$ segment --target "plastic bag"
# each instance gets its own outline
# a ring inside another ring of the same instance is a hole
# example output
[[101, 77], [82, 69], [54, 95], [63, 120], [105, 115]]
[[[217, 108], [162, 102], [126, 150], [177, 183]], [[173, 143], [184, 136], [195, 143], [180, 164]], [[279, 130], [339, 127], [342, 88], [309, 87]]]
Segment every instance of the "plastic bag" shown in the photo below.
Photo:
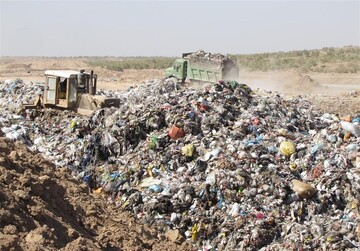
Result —
[[149, 191], [156, 193], [158, 193], [162, 191], [163, 190], [161, 186], [157, 184], [155, 184], [148, 187]]
[[280, 148], [279, 149], [282, 154], [287, 157], [291, 156], [294, 152], [295, 154], [295, 146], [293, 142], [288, 141], [284, 141], [280, 144]]
[[159, 185], [163, 182], [160, 180], [152, 177], [148, 177], [148, 178], [143, 179], [140, 184], [140, 187], [145, 188], [145, 187], [149, 187], [153, 185]]
[[190, 157], [192, 157], [194, 154], [195, 150], [195, 146], [192, 144], [187, 144], [189, 145], [184, 145], [186, 146], [182, 147], [182, 152], [185, 156]]
[[117, 142], [117, 140], [108, 132], [104, 133], [103, 145], [104, 144], [105, 146], [109, 146], [112, 145], [112, 144]]
[[340, 121], [342, 129], [349, 132], [355, 136], [356, 137], [360, 137], [360, 128], [356, 125], [350, 122], [342, 121]]

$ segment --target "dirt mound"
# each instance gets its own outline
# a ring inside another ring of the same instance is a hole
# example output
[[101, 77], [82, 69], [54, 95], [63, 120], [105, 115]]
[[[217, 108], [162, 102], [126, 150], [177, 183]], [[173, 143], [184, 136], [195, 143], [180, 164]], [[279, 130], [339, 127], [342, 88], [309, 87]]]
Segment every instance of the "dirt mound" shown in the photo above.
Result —
[[287, 93], [287, 92], [294, 93], [294, 92], [300, 94], [308, 93], [312, 93], [315, 89], [320, 87], [320, 85], [318, 82], [308, 75], [304, 75], [300, 73], [297, 73], [293, 72], [289, 77], [285, 83], [284, 86], [284, 92]]
[[179, 245], [174, 242], [168, 241], [165, 236], [161, 236], [154, 230], [140, 224], [134, 218], [106, 203], [103, 198], [90, 194], [87, 187], [73, 178], [68, 169], [61, 169], [46, 161], [40, 156], [29, 151], [20, 143], [14, 143], [0, 136], [0, 250], [41, 250], [45, 248], [49, 250], [175, 250], [187, 250], [192, 249], [187, 244]]
[[307, 85], [311, 86], [309, 87], [314, 87], [319, 85], [319, 84], [316, 80], [312, 79], [309, 75], [304, 75], [304, 76], [300, 74], [299, 74], [301, 78], [301, 80], [299, 84], [304, 85], [302, 86]]

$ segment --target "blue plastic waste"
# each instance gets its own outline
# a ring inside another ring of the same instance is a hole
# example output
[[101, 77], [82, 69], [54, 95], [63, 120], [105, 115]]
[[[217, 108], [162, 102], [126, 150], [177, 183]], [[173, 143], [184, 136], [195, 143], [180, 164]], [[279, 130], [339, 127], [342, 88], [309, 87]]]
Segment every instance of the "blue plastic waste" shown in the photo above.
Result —
[[152, 185], [148, 188], [149, 190], [150, 191], [156, 193], [162, 192], [163, 188], [162, 190], [162, 187], [159, 185], [154, 184], [156, 185]]
[[323, 144], [320, 143], [315, 145], [311, 148], [310, 154], [311, 152], [311, 155], [315, 155], [317, 152], [323, 148]]

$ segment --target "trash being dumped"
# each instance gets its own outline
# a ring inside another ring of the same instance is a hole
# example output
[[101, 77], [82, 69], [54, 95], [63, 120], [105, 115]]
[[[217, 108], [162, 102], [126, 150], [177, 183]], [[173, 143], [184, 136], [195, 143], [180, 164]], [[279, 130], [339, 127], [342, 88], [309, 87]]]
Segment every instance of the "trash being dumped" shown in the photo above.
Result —
[[[265, 249], [273, 250], [308, 249], [356, 250], [360, 243], [359, 235], [360, 167], [359, 139], [355, 122], [342, 123], [336, 115], [322, 113], [314, 109], [310, 103], [300, 97], [286, 100], [278, 94], [263, 96], [253, 94], [250, 88], [243, 84], [226, 82], [215, 84], [205, 90], [183, 89], [167, 79], [166, 81], [151, 81], [125, 92], [115, 92], [107, 91], [105, 95], [118, 97], [123, 105], [119, 108], [104, 108], [87, 117], [64, 111], [52, 111], [31, 121], [24, 118], [14, 119], [9, 111], [0, 115], [3, 133], [13, 126], [22, 126], [27, 129], [25, 134], [31, 141], [30, 149], [40, 152], [49, 160], [60, 166], [69, 167], [75, 175], [87, 181], [94, 193], [107, 195], [110, 201], [123, 210], [129, 211], [146, 224], [153, 225], [173, 241], [187, 240], [200, 249], [218, 250]], [[76, 119], [74, 130], [68, 129]], [[9, 94], [5, 94], [0, 100], [7, 99]]]
[[[220, 54], [207, 53], [201, 50], [200, 51], [188, 53], [183, 53], [181, 58], [175, 60], [172, 67], [165, 69], [165, 74], [166, 78], [175, 79], [179, 82], [183, 82], [185, 81], [201, 84], [215, 84], [219, 82], [218, 88], [221, 88], [222, 80], [237, 80], [239, 76], [239, 68], [236, 59]], [[199, 97], [197, 104], [201, 110], [205, 110], [209, 109], [208, 102], [201, 97]], [[206, 85], [204, 89], [208, 89]], [[234, 83], [236, 81], [229, 81]]]

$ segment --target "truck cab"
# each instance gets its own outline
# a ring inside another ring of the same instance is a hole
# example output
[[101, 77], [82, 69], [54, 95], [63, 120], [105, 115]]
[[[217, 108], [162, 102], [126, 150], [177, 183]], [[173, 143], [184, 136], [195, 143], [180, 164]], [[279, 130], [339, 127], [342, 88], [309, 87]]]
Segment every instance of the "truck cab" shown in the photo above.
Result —
[[176, 59], [172, 67], [166, 69], [165, 73], [167, 78], [174, 77], [178, 79], [178, 80], [183, 81], [186, 79], [187, 75], [187, 65], [188, 61], [186, 59], [180, 58], [181, 59]]

